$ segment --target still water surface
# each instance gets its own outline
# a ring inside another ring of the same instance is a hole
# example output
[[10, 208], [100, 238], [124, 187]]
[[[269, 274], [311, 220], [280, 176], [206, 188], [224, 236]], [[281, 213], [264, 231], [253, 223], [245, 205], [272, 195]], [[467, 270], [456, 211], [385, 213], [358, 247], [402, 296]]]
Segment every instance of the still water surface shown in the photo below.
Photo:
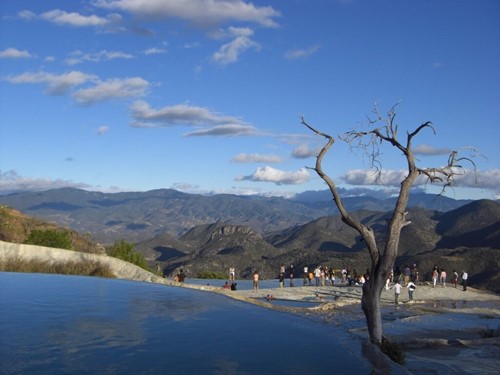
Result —
[[323, 325], [303, 318], [265, 309], [211, 293], [162, 285], [100, 278], [54, 275], [8, 273], [0, 272], [0, 374], [48, 374], [86, 373], [113, 374], [123, 373], [234, 374], [301, 374], [325, 372], [366, 374], [372, 372], [369, 364], [360, 354], [359, 342], [354, 344], [341, 329]]

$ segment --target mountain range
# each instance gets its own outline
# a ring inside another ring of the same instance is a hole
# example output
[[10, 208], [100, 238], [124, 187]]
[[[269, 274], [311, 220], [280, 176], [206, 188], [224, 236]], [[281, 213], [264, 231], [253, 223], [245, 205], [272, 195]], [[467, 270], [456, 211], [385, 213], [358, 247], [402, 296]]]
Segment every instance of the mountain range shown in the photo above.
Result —
[[[140, 193], [126, 193], [106, 194], [73, 189], [59, 189], [35, 193], [19, 193], [0, 196], [0, 203], [45, 220], [54, 222], [105, 243], [122, 239], [134, 242], [136, 251], [141, 252], [153, 268], [160, 267], [167, 276], [181, 268], [185, 269], [189, 277], [197, 277], [207, 272], [227, 273], [229, 266], [236, 266], [238, 278], [248, 278], [257, 269], [263, 278], [275, 278], [281, 265], [294, 265], [296, 277], [301, 277], [303, 266], [314, 267], [322, 264], [336, 269], [349, 266], [363, 273], [370, 265], [368, 253], [357, 232], [343, 223], [325, 192], [309, 192], [291, 199], [223, 195], [207, 196], [188, 194], [166, 189]], [[472, 285], [500, 292], [500, 203], [491, 200], [461, 201], [424, 194], [414, 194], [410, 201], [407, 217], [412, 223], [402, 230], [397, 266], [417, 264], [422, 278], [429, 279], [429, 273], [435, 264], [449, 271], [467, 269]], [[345, 206], [364, 223], [375, 229], [381, 250], [384, 244], [384, 235], [394, 200], [380, 200], [373, 197], [346, 198]]]
[[[99, 242], [106, 244], [122, 239], [135, 243], [166, 233], [174, 236], [178, 236], [198, 225], [217, 223], [248, 226], [261, 233], [269, 233], [304, 224], [324, 216], [337, 214], [329, 191], [310, 191], [299, 194], [292, 198], [253, 196], [245, 196], [222, 194], [208, 196], [185, 193], [170, 189], [162, 189], [142, 192], [109, 193], [93, 192], [71, 188], [63, 188], [37, 192], [21, 192], [0, 196], [0, 203], [16, 209], [31, 216], [45, 219], [63, 226], [69, 227], [81, 233], [88, 233]], [[428, 194], [418, 193], [411, 195], [409, 206], [425, 208], [440, 211], [450, 211], [471, 202], [466, 200], [457, 200]], [[351, 211], [365, 210], [378, 211], [388, 211], [394, 207], [395, 198], [381, 199], [366, 195], [357, 197], [344, 197], [344, 206]]]

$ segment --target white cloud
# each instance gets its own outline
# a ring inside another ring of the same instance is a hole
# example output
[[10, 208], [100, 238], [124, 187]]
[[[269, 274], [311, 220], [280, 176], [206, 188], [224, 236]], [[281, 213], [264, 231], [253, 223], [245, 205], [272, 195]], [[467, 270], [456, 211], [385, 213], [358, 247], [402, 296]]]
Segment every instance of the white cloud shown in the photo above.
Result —
[[28, 51], [24, 50], [19, 50], [15, 48], [8, 48], [0, 52], [0, 58], [10, 58], [14, 59], [23, 58], [30, 58], [32, 57], [30, 53]]
[[71, 56], [64, 61], [70, 65], [75, 65], [84, 62], [84, 61], [95, 62], [107, 61], [115, 59], [131, 59], [135, 56], [121, 51], [112, 51], [102, 50], [95, 53], [85, 53], [85, 54], [80, 51], [74, 51], [69, 55]]
[[286, 52], [284, 56], [285, 58], [290, 60], [303, 59], [308, 57], [317, 52], [320, 48], [318, 45], [317, 45], [304, 49], [296, 49]]
[[82, 89], [74, 93], [73, 96], [79, 104], [86, 105], [118, 98], [123, 98], [141, 96], [145, 95], [149, 87], [149, 83], [145, 80], [139, 77], [131, 77], [133, 78], [119, 79], [112, 79], [96, 84], [93, 88]]
[[131, 125], [137, 127], [152, 127], [161, 126], [168, 127], [177, 125], [198, 126], [206, 126], [239, 125], [248, 126], [241, 119], [234, 117], [221, 115], [203, 107], [192, 106], [185, 104], [180, 104], [172, 106], [168, 106], [158, 109], [154, 109], [146, 102], [141, 100], [133, 103], [131, 107], [133, 121]]
[[47, 84], [47, 93], [51, 95], [59, 95], [63, 94], [74, 87], [90, 81], [97, 81], [97, 76], [86, 74], [78, 71], [70, 71], [72, 72], [56, 75], [44, 72], [30, 73], [24, 73], [20, 75], [13, 76], [9, 76], [4, 79], [13, 84]]
[[121, 19], [121, 16], [116, 14], [112, 14], [105, 18], [94, 15], [84, 15], [74, 12], [67, 12], [59, 9], [55, 9], [50, 11], [42, 13], [38, 17], [42, 19], [62, 26], [84, 27], [93, 26], [91, 27], [102, 26], [106, 26]]
[[218, 194], [228, 194], [244, 196], [258, 195], [267, 196], [279, 196], [288, 197], [293, 196], [294, 193], [281, 191], [271, 192], [263, 192], [261, 188], [251, 187], [232, 187], [226, 188], [208, 189], [204, 189], [197, 185], [193, 185], [189, 183], [180, 182], [172, 184], [170, 188], [187, 193], [194, 194], [199, 194], [208, 196]]
[[95, 86], [75, 91], [72, 95], [79, 104], [87, 105], [112, 99], [141, 96], [145, 95], [149, 87], [149, 83], [145, 80], [139, 77], [135, 77], [123, 79], [112, 79], [102, 82], [97, 76], [85, 74], [78, 71], [70, 71], [72, 72], [56, 75], [44, 72], [30, 73], [24, 73], [20, 75], [4, 77], [4, 80], [14, 84], [45, 84], [47, 87], [46, 92], [51, 95], [61, 95], [67, 93], [70, 89], [88, 82], [94, 82]]
[[162, 54], [166, 53], [166, 50], [164, 49], [158, 48], [152, 47], [154, 48], [149, 48], [144, 51], [144, 54], [147, 55], [151, 55]]
[[340, 178], [345, 182], [350, 185], [354, 185], [361, 186], [365, 185], [376, 186], [400, 186], [401, 182], [407, 175], [407, 171], [403, 170], [383, 170], [381, 176], [378, 175], [377, 171], [373, 170], [350, 170]]
[[500, 196], [500, 169], [489, 169], [491, 170], [479, 171], [475, 174], [470, 170], [465, 170], [463, 175], [456, 175], [454, 186], [460, 187], [477, 188], [490, 189], [496, 192], [496, 196]]
[[254, 127], [250, 125], [232, 124], [226, 125], [217, 125], [207, 129], [201, 129], [197, 130], [184, 134], [186, 137], [201, 136], [250, 136], [259, 134], [258, 130]]
[[99, 7], [124, 11], [143, 18], [158, 19], [175, 18], [184, 20], [194, 25], [202, 26], [213, 25], [228, 22], [250, 22], [259, 24], [266, 27], [276, 27], [277, 25], [274, 19], [280, 16], [280, 13], [269, 6], [265, 6], [259, 7], [241, 0], [145, 0], [138, 1], [133, 0], [94, 0], [93, 5]]
[[31, 11], [27, 10], [21, 10], [23, 11], [19, 11], [17, 14], [18, 17], [25, 20], [30, 20], [36, 18], [36, 14]]
[[173, 189], [180, 191], [186, 192], [190, 192], [197, 191], [200, 187], [197, 185], [193, 185], [189, 183], [181, 182], [175, 182], [177, 183], [173, 183], [170, 188]]
[[254, 153], [255, 154], [250, 154], [240, 153], [232, 158], [230, 162], [239, 163], [280, 163], [284, 160], [282, 158], [276, 155], [265, 155]]
[[67, 187], [71, 187], [83, 189], [91, 188], [90, 185], [83, 183], [79, 183], [67, 180], [44, 178], [34, 178], [22, 177], [12, 170], [5, 172], [0, 171], [0, 192], [5, 193], [9, 193], [19, 191], [39, 191]]
[[236, 62], [238, 59], [240, 54], [249, 49], [252, 48], [256, 50], [260, 50], [260, 45], [249, 38], [245, 36], [239, 36], [230, 42], [221, 46], [219, 50], [213, 54], [212, 59], [214, 62], [223, 65]]
[[109, 127], [107, 126], [102, 126], [100, 127], [99, 127], [97, 131], [98, 135], [102, 135], [108, 132], [109, 131]]
[[301, 184], [306, 182], [310, 179], [310, 175], [308, 171], [304, 168], [294, 172], [289, 172], [276, 169], [268, 166], [258, 168], [253, 174], [246, 176], [241, 176], [234, 179], [237, 181], [243, 181], [245, 180], [257, 182], [272, 182], [278, 185], [292, 185]]
[[451, 149], [447, 148], [437, 148], [427, 145], [423, 144], [417, 146], [413, 148], [413, 151], [415, 155], [427, 155], [431, 156], [438, 155], [448, 155], [451, 153]]
[[201, 47], [201, 43], [199, 42], [192, 42], [190, 43], [186, 43], [184, 46], [184, 48], [188, 49], [197, 48]]
[[[377, 180], [377, 173], [373, 170], [351, 170], [339, 178], [349, 185], [364, 186], [381, 186], [400, 187], [401, 182], [407, 175], [407, 170], [383, 170], [380, 180]], [[475, 174], [473, 170], [458, 170], [453, 180], [452, 187], [488, 189], [494, 191], [498, 196], [500, 193], [500, 169], [490, 169], [492, 170], [479, 171]], [[417, 178], [414, 186], [428, 186], [431, 184], [426, 177], [422, 175]], [[436, 185], [441, 186], [438, 182]]]
[[210, 35], [214, 38], [233, 38], [231, 41], [221, 46], [217, 52], [212, 55], [212, 61], [218, 64], [224, 65], [236, 62], [241, 54], [247, 50], [252, 48], [255, 50], [260, 50], [260, 45], [249, 38], [254, 34], [252, 29], [245, 27], [230, 27], [225, 30], [220, 29], [214, 32]]
[[295, 148], [292, 152], [292, 157], [299, 159], [304, 159], [317, 156], [320, 150], [321, 149], [309, 149], [309, 146], [306, 144], [301, 144]]
[[242, 36], [245, 37], [249, 37], [253, 35], [255, 33], [254, 32], [251, 28], [245, 27], [232, 27], [232, 26], [227, 29], [227, 30], [230, 35], [234, 37], [238, 37]]

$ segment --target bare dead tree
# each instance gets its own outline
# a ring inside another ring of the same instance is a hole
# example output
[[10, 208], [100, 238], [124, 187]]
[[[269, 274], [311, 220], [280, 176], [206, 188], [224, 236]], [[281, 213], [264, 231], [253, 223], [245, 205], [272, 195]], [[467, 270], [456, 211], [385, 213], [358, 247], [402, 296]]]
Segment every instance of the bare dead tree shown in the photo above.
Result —
[[459, 156], [459, 151], [452, 151], [450, 155], [446, 166], [433, 168], [421, 168], [416, 165], [416, 160], [412, 147], [412, 143], [415, 137], [421, 132], [428, 129], [436, 133], [430, 121], [426, 122], [417, 127], [413, 132], [406, 134], [406, 139], [403, 144], [398, 138], [398, 127], [395, 121], [396, 113], [394, 105], [388, 112], [386, 116], [381, 116], [377, 108], [373, 111], [376, 116], [374, 120], [369, 120], [370, 130], [366, 131], [350, 131], [337, 138], [352, 145], [357, 143], [357, 146], [366, 149], [371, 159], [372, 165], [380, 177], [382, 172], [379, 148], [384, 145], [388, 144], [400, 150], [407, 163], [407, 175], [401, 182], [399, 193], [394, 209], [385, 234], [385, 241], [378, 241], [385, 244], [383, 248], [379, 248], [374, 230], [369, 226], [363, 224], [346, 209], [339, 194], [335, 182], [322, 170], [322, 163], [325, 156], [335, 142], [335, 138], [316, 129], [310, 125], [301, 116], [301, 123], [317, 135], [324, 137], [327, 141], [317, 156], [315, 167], [312, 168], [327, 185], [333, 197], [334, 202], [340, 213], [342, 221], [357, 231], [361, 236], [368, 250], [371, 261], [370, 274], [368, 279], [363, 286], [362, 309], [366, 317], [370, 341], [374, 344], [381, 345], [383, 337], [383, 333], [380, 300], [381, 293], [394, 265], [398, 252], [401, 230], [411, 223], [406, 217], [406, 208], [408, 203], [410, 190], [418, 176], [424, 176], [432, 183], [439, 183], [442, 187], [441, 195], [452, 184], [456, 175], [468, 172], [461, 163], [468, 162], [472, 165], [475, 174], [476, 166], [472, 159]]

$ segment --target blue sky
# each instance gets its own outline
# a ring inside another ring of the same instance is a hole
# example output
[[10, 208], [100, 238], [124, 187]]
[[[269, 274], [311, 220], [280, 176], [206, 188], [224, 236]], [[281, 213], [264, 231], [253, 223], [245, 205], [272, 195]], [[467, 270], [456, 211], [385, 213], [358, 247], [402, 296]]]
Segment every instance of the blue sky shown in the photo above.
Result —
[[[458, 179], [447, 195], [457, 198], [498, 198], [500, 194], [500, 2], [496, 0], [420, 0], [322, 0], [271, 1], [215, 0], [96, 0], [92, 1], [18, 0], [0, 2], [0, 193], [18, 190], [41, 190], [68, 186], [105, 192], [136, 191], [171, 188], [192, 193], [215, 193], [289, 195], [301, 191], [326, 189], [326, 185], [308, 167], [314, 166], [314, 154], [324, 142], [300, 124], [301, 115], [317, 129], [335, 136], [352, 129], [366, 129], [366, 120], [377, 107], [383, 114], [397, 103], [397, 120], [402, 138], [426, 121], [432, 121], [437, 134], [424, 129], [413, 143], [421, 167], [439, 167], [446, 164], [450, 150], [470, 151], [472, 146], [482, 154], [474, 159], [478, 168], [477, 181], [472, 173]], [[391, 147], [383, 149], [382, 162], [385, 173], [381, 183], [374, 182], [369, 158], [338, 140], [324, 161], [324, 169], [340, 187], [358, 192], [370, 189], [383, 193], [395, 192], [405, 168], [405, 161]], [[432, 193], [437, 190], [420, 182], [416, 187]]]

